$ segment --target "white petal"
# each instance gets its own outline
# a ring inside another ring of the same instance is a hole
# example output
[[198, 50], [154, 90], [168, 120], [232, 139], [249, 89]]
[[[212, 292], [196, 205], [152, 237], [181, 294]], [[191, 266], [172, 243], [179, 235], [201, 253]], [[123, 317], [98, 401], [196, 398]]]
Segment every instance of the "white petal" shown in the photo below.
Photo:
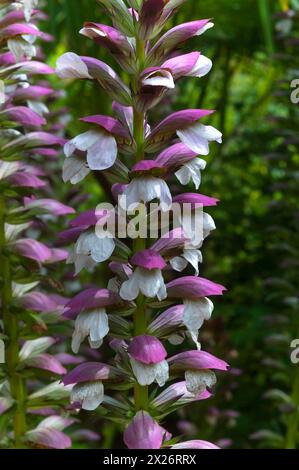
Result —
[[183, 256], [187, 262], [191, 264], [194, 267], [196, 275], [198, 276], [199, 274], [199, 264], [203, 262], [202, 254], [200, 250], [192, 249], [185, 249], [184, 252]]
[[155, 72], [146, 78], [142, 80], [142, 84], [146, 86], [152, 86], [163, 87], [171, 89], [175, 88], [173, 77], [171, 73], [165, 70], [166, 71]]
[[168, 380], [169, 378], [169, 366], [167, 361], [165, 360], [163, 361], [162, 361], [157, 364], [155, 364], [156, 368], [156, 380], [157, 384], [161, 387], [163, 387]]
[[35, 56], [36, 56], [36, 48], [23, 39], [20, 38], [16, 39], [12, 38], [7, 40], [7, 46], [8, 48], [12, 53], [15, 57], [17, 62], [21, 61], [23, 57], [24, 56], [25, 56], [29, 59], [30, 59]]
[[210, 71], [213, 65], [211, 60], [203, 55], [200, 55], [198, 60], [193, 69], [188, 75], [192, 77], [197, 77], [199, 78], [204, 76], [208, 74]]
[[113, 136], [106, 133], [99, 134], [99, 136], [96, 142], [89, 149], [87, 153], [87, 161], [90, 169], [95, 170], [104, 170], [109, 168], [113, 166], [116, 160], [117, 155], [118, 151], [116, 140]]
[[210, 234], [212, 230], [213, 232], [216, 228], [216, 227], [215, 223], [212, 217], [208, 214], [204, 212], [203, 215], [203, 233], [204, 239], [208, 237]]
[[192, 180], [196, 188], [197, 189], [198, 189], [201, 183], [201, 170], [204, 170], [206, 166], [206, 161], [202, 159], [198, 158], [196, 158], [186, 164], [180, 169], [175, 173], [176, 176], [182, 185], [186, 185], [189, 184], [190, 180]]
[[181, 272], [185, 270], [188, 265], [188, 262], [182, 257], [178, 256], [176, 257], [175, 257], [170, 260], [170, 264], [173, 269], [178, 272]]
[[198, 36], [201, 35], [213, 27], [214, 27], [214, 23], [210, 22], [208, 23], [203, 27], [199, 29], [196, 35]]
[[214, 372], [210, 370], [204, 370], [200, 371], [186, 371], [185, 373], [186, 387], [189, 392], [195, 395], [199, 394], [207, 390], [207, 387], [210, 391], [216, 383], [216, 376]]
[[142, 293], [147, 297], [152, 298], [156, 297], [156, 296], [162, 287], [161, 292], [163, 296], [163, 286], [165, 286], [163, 277], [160, 269], [148, 270], [138, 267], [135, 271], [139, 284], [139, 288]]
[[183, 322], [192, 335], [193, 333], [197, 338], [199, 329], [200, 329], [205, 321], [210, 319], [213, 311], [214, 307], [213, 303], [207, 298], [203, 298], [198, 300], [190, 300], [184, 299], [184, 305]]
[[81, 403], [84, 410], [91, 411], [95, 410], [104, 400], [104, 387], [101, 381], [89, 383], [82, 383], [76, 384], [73, 388], [71, 392], [71, 403], [77, 403], [77, 402]]
[[73, 156], [70, 158], [65, 159], [63, 167], [63, 181], [65, 182], [69, 181], [73, 184], [76, 184], [81, 181], [90, 173], [90, 169], [87, 166], [83, 159], [76, 156]]
[[103, 134], [97, 131], [92, 130], [84, 133], [80, 134], [65, 144], [64, 148], [64, 152], [66, 157], [70, 157], [76, 149], [80, 150], [84, 152], [88, 151], [101, 137], [102, 135]]
[[180, 334], [173, 334], [170, 336], [168, 338], [169, 343], [176, 346], [176, 345], [180, 345], [184, 342], [185, 338], [184, 332]]
[[160, 363], [147, 365], [135, 360], [132, 358], [130, 358], [132, 369], [138, 383], [143, 386], [150, 385], [156, 381], [160, 386], [164, 385], [168, 379], [169, 375], [169, 367], [167, 361], [161, 361]]
[[72, 348], [75, 353], [78, 353], [81, 344], [88, 335], [90, 344], [93, 348], [97, 348], [101, 346], [103, 338], [109, 333], [108, 317], [106, 313], [105, 309], [98, 309], [91, 312], [84, 312], [79, 314], [76, 319], [75, 324], [75, 329], [73, 335], [72, 344]]
[[129, 280], [125, 281], [122, 285], [120, 291], [120, 297], [125, 300], [131, 301], [136, 299], [138, 297], [139, 293], [139, 283], [133, 273]]
[[108, 237], [102, 238], [98, 237], [95, 233], [82, 233], [76, 243], [75, 248], [75, 252], [80, 255], [90, 255], [95, 262], [100, 263], [109, 259], [113, 252], [115, 248], [115, 243], [113, 238]]
[[92, 79], [88, 72], [88, 69], [85, 63], [81, 59], [78, 55], [71, 52], [69, 52], [62, 55], [57, 61], [57, 75], [62, 78], [87, 78]]
[[126, 201], [121, 202], [121, 207], [126, 209], [137, 204], [141, 202], [149, 202], [155, 199], [159, 199], [160, 201], [162, 210], [169, 210], [172, 203], [172, 197], [169, 189], [165, 181], [159, 178], [149, 176], [145, 177], [135, 178], [130, 182], [125, 191], [124, 194], [126, 197]]
[[177, 133], [178, 136], [185, 145], [195, 152], [202, 155], [208, 155], [209, 151], [209, 142], [213, 141], [222, 142], [222, 134], [218, 130], [211, 126], [205, 126], [201, 124], [197, 123], [182, 130], [178, 130]]
[[189, 184], [190, 180], [190, 173], [189, 169], [187, 165], [185, 165], [177, 171], [176, 170], [175, 175], [181, 184], [184, 185], [184, 186]]

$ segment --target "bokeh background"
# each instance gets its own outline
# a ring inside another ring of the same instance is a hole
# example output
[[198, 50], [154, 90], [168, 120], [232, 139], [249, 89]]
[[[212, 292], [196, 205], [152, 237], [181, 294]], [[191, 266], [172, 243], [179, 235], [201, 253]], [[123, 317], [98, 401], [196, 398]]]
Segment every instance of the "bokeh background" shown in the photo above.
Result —
[[[244, 448], [299, 448], [298, 430], [299, 416], [299, 365], [292, 364], [290, 342], [299, 336], [298, 228], [299, 224], [298, 194], [299, 168], [298, 105], [292, 104], [290, 82], [299, 76], [298, 58], [299, 2], [282, 0], [189, 0], [174, 20], [174, 24], [202, 18], [213, 18], [216, 27], [187, 45], [189, 50], [199, 50], [214, 61], [213, 72], [201, 80], [182, 80], [175, 91], [153, 116], [156, 121], [171, 109], [204, 108], [217, 110], [211, 123], [224, 133], [224, 143], [221, 147], [214, 144], [203, 179], [201, 193], [220, 198], [221, 204], [211, 212], [219, 229], [212, 234], [204, 249], [203, 275], [227, 286], [228, 292], [222, 300], [217, 300], [213, 320], [205, 324], [200, 337], [204, 348], [227, 360], [232, 366], [231, 372], [219, 380], [215, 397], [208, 401], [187, 407], [172, 419], [170, 427], [176, 434], [219, 442], [223, 447]], [[95, 21], [103, 23], [107, 20], [100, 6], [93, 0], [47, 0], [48, 19], [44, 28], [55, 37], [55, 41], [45, 45], [50, 64], [54, 65], [57, 57], [66, 51], [73, 51], [80, 55], [92, 55], [110, 63], [110, 56], [78, 33], [84, 21]], [[70, 120], [67, 125], [67, 133], [72, 137], [85, 129], [77, 119], [85, 115], [111, 113], [111, 102], [101, 90], [86, 82], [62, 83], [53, 77], [53, 84], [58, 88], [64, 87], [64, 93], [57, 106], [69, 110]], [[89, 427], [102, 434], [100, 446], [104, 448], [118, 447], [122, 441], [116, 424], [103, 423], [100, 409], [96, 415], [85, 414], [83, 418]], [[84, 209], [109, 198], [109, 189], [104, 181], [91, 176], [82, 183], [80, 191], [88, 195], [79, 208]], [[93, 281], [105, 285], [105, 273], [99, 270], [93, 276]], [[82, 274], [82, 282], [90, 283], [90, 274]]]

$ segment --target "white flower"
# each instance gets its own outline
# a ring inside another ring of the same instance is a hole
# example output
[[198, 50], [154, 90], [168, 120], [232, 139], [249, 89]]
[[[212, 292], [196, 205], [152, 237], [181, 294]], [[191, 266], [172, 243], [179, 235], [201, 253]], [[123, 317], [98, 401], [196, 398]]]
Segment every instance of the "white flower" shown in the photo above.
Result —
[[211, 126], [206, 126], [200, 123], [195, 123], [182, 130], [177, 130], [177, 135], [186, 146], [195, 152], [201, 155], [209, 155], [209, 143], [213, 141], [220, 143], [222, 143], [222, 133], [218, 131], [218, 130]]
[[169, 71], [160, 69], [161, 70], [156, 70], [151, 72], [147, 74], [145, 78], [142, 79], [142, 85], [145, 86], [152, 86], [163, 87], [171, 89], [175, 88], [175, 85], [174, 80], [172, 75]]
[[206, 370], [196, 371], [194, 370], [190, 371], [190, 370], [185, 372], [186, 387], [189, 392], [195, 395], [201, 394], [208, 389], [211, 390], [216, 383], [216, 376], [214, 372], [210, 370]]
[[211, 60], [205, 56], [201, 54], [198, 59], [193, 69], [188, 74], [188, 76], [193, 77], [201, 78], [209, 73], [213, 65]]
[[80, 383], [76, 384], [73, 388], [71, 392], [70, 400], [72, 404], [80, 403], [83, 409], [89, 411], [93, 411], [103, 402], [104, 398], [104, 387], [101, 381], [95, 381], [97, 382]]
[[185, 249], [182, 255], [181, 256], [177, 256], [171, 259], [170, 263], [172, 267], [175, 271], [182, 272], [187, 267], [189, 262], [194, 268], [197, 276], [199, 275], [199, 263], [202, 263], [203, 260], [201, 251], [196, 249]]
[[168, 211], [172, 203], [172, 197], [169, 189], [165, 181], [159, 178], [151, 176], [147, 176], [145, 177], [138, 177], [133, 179], [128, 185], [120, 199], [120, 205], [124, 210], [136, 207], [142, 202], [146, 203], [156, 199], [160, 199], [160, 204], [162, 211]]
[[75, 268], [75, 274], [77, 275], [84, 268], [89, 271], [93, 270], [97, 264], [90, 256], [86, 255], [82, 255], [75, 253], [75, 249], [72, 249], [70, 252], [68, 257], [66, 261], [67, 264], [73, 264], [74, 262]]
[[91, 130], [77, 136], [65, 144], [64, 151], [66, 157], [71, 157], [76, 150], [87, 152], [87, 161], [88, 165], [91, 170], [104, 170], [113, 166], [116, 160], [118, 150], [115, 138], [111, 135], [104, 131], [98, 130]]
[[113, 238], [109, 236], [101, 237], [94, 233], [90, 232], [86, 232], [81, 234], [75, 245], [75, 254], [87, 256], [91, 257], [94, 262], [100, 263], [109, 259], [113, 252], [115, 248], [115, 242]]
[[109, 332], [108, 317], [104, 308], [100, 308], [90, 312], [84, 312], [79, 314], [76, 319], [75, 324], [75, 328], [72, 339], [72, 349], [74, 353], [78, 353], [81, 344], [87, 336], [89, 339], [89, 343], [91, 348], [96, 349], [102, 345], [103, 339]]
[[182, 185], [188, 185], [191, 179], [198, 190], [201, 183], [201, 171], [205, 169], [206, 165], [206, 161], [200, 158], [196, 158], [186, 164], [175, 173], [177, 178]]
[[18, 162], [9, 162], [1, 161], [0, 164], [0, 180], [5, 178], [16, 172], [20, 167], [20, 163]]
[[90, 172], [90, 170], [86, 162], [83, 158], [74, 155], [69, 158], [65, 159], [63, 167], [63, 181], [66, 182], [70, 181], [72, 184], [76, 184], [83, 180]]
[[133, 372], [139, 384], [143, 386], [150, 385], [156, 381], [160, 387], [164, 386], [167, 381], [169, 377], [169, 368], [168, 361], [164, 360], [156, 364], [145, 364], [132, 358], [130, 360]]
[[188, 241], [187, 249], [195, 248], [199, 249], [202, 245], [204, 240], [210, 235], [211, 231], [215, 230], [216, 226], [214, 221], [212, 217], [208, 214], [204, 212], [202, 214], [202, 230], [200, 233], [200, 227], [198, 227], [198, 214], [190, 213], [187, 212], [182, 214], [179, 221], [181, 226]]
[[45, 104], [41, 102], [28, 100], [27, 103], [28, 107], [35, 112], [41, 116], [43, 116], [47, 114], [49, 114], [49, 109]]
[[147, 297], [152, 298], [157, 297], [160, 301], [165, 299], [167, 296], [166, 288], [162, 274], [161, 270], [159, 269], [148, 270], [144, 268], [137, 267], [129, 279], [122, 284], [120, 291], [120, 296], [125, 300], [131, 301], [137, 298], [140, 292]]
[[210, 233], [216, 229], [216, 227], [215, 223], [213, 219], [209, 214], [204, 212], [203, 215], [203, 238], [206, 239], [210, 234]]
[[37, 7], [38, 5], [38, 1], [40, 0], [23, 0], [24, 6], [24, 15], [27, 22], [30, 20], [33, 9]]
[[210, 319], [213, 312], [214, 306], [211, 300], [207, 298], [202, 298], [197, 300], [193, 300], [185, 299], [184, 302], [183, 323], [189, 331], [194, 342], [200, 347], [197, 342], [199, 329], [201, 328], [204, 322]]
[[89, 74], [88, 69], [86, 65], [76, 53], [69, 52], [62, 55], [57, 61], [57, 66], [56, 70], [57, 74], [60, 78], [77, 78], [82, 79], [86, 78], [89, 79], [93, 79]]
[[21, 61], [24, 55], [29, 60], [36, 56], [36, 48], [28, 39], [25, 35], [17, 38], [11, 38], [7, 40], [7, 46], [9, 50], [14, 56], [17, 62]]

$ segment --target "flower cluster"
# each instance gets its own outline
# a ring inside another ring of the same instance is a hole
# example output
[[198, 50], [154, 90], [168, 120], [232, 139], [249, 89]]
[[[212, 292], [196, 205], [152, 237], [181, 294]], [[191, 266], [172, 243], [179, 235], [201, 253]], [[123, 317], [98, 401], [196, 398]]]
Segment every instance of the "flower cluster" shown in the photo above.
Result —
[[[212, 444], [201, 440], [178, 443], [164, 427], [167, 415], [188, 403], [209, 398], [216, 382], [215, 371], [225, 371], [228, 367], [226, 362], [201, 349], [198, 336], [200, 328], [212, 316], [213, 304], [209, 297], [223, 295], [224, 287], [199, 276], [203, 241], [216, 226], [209, 213], [202, 213], [202, 227], [194, 227], [197, 208], [217, 205], [217, 199], [195, 193], [177, 194], [178, 183], [185, 186], [192, 182], [198, 190], [206, 163], [202, 157], [208, 155], [211, 141], [221, 143], [222, 135], [217, 129], [201, 122], [214, 111], [199, 109], [189, 109], [176, 112], [153, 124], [148, 121], [154, 109], [183, 77], [202, 78], [212, 67], [211, 61], [198, 51], [182, 55], [178, 50], [189, 39], [199, 36], [214, 25], [207, 19], [182, 24], [162, 34], [163, 27], [185, 0], [98, 0], [112, 20], [111, 26], [89, 22], [85, 23], [80, 33], [109, 51], [127, 77], [126, 82], [107, 64], [93, 57], [79, 56], [72, 52], [64, 53], [57, 62], [57, 72], [60, 78], [88, 80], [103, 88], [113, 101], [114, 116], [94, 115], [80, 119], [89, 126], [86, 131], [66, 143], [63, 179], [77, 185], [92, 171], [100, 171], [112, 186], [116, 204], [114, 210], [90, 210], [80, 214], [71, 222], [71, 228], [63, 233], [64, 239], [76, 242], [67, 261], [75, 264], [76, 274], [83, 269], [93, 270], [98, 263], [107, 263], [111, 272], [111, 278], [105, 288], [96, 285], [81, 292], [66, 304], [63, 316], [76, 322], [71, 346], [76, 354], [87, 338], [91, 348], [98, 349], [107, 340], [115, 358], [108, 363], [96, 362], [82, 363], [63, 378], [65, 386], [72, 386], [71, 401], [74, 407], [92, 411], [101, 406], [109, 410], [109, 417], [124, 427], [124, 442], [129, 449], [190, 448], [217, 448]], [[130, 210], [157, 200], [161, 215], [170, 213], [173, 203], [190, 206], [192, 211], [179, 217], [179, 226], [169, 226], [168, 232], [162, 234], [160, 225], [156, 239], [141, 237], [125, 241], [105, 229], [108, 219], [123, 210], [128, 226], [132, 221]], [[185, 351], [184, 340], [192, 341], [193, 349]], [[193, 268], [195, 275], [178, 274]], [[169, 354], [167, 349], [180, 348], [176, 354]]]
[[45, 14], [35, 9], [38, 0], [25, 0], [17, 2], [0, 1], [0, 66], [1, 92], [0, 115], [0, 268], [1, 344], [5, 344], [4, 364], [0, 372], [0, 393], [1, 447], [32, 447], [37, 446], [55, 448], [71, 447], [70, 438], [62, 431], [73, 422], [60, 414], [57, 404], [67, 404], [68, 393], [58, 381], [66, 371], [63, 363], [65, 358], [55, 354], [56, 337], [51, 333], [52, 325], [61, 321], [66, 298], [48, 292], [51, 265], [66, 259], [67, 251], [54, 247], [50, 241], [51, 225], [58, 217], [73, 213], [73, 209], [51, 198], [52, 188], [46, 172], [47, 164], [43, 160], [54, 158], [60, 146], [66, 141], [51, 132], [51, 116], [46, 103], [55, 97], [55, 92], [44, 78], [54, 71], [42, 61], [42, 52], [36, 45], [37, 37], [45, 41], [52, 39], [37, 28], [37, 21], [45, 19]]

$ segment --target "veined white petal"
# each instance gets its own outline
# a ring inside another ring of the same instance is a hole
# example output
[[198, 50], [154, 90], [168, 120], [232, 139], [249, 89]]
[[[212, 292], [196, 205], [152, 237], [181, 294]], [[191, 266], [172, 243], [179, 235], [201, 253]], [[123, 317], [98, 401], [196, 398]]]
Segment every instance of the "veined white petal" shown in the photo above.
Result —
[[185, 338], [185, 337], [184, 333], [179, 334], [175, 334], [175, 333], [168, 337], [168, 339], [169, 343], [176, 346], [182, 344], [184, 342]]
[[143, 268], [137, 267], [128, 281], [125, 281], [122, 285], [120, 291], [120, 295], [123, 299], [128, 300], [135, 300], [138, 296], [139, 292], [143, 293], [146, 297], [153, 298], [158, 296], [159, 300], [164, 300], [167, 296], [166, 289], [162, 273], [160, 269], [148, 270]]
[[185, 270], [188, 265], [188, 261], [184, 259], [184, 258], [180, 256], [176, 256], [170, 260], [170, 264], [173, 269], [178, 272], [181, 272]]
[[89, 338], [91, 347], [97, 348], [101, 346], [103, 338], [108, 334], [109, 330], [108, 317], [106, 313], [105, 309], [98, 309], [93, 311], [80, 313], [77, 317], [75, 323], [75, 329], [73, 334], [72, 343], [72, 348], [74, 353], [78, 353], [81, 344], [87, 336]]
[[222, 134], [218, 130], [211, 126], [207, 126], [197, 123], [189, 126], [185, 129], [177, 131], [177, 135], [186, 146], [195, 152], [202, 155], [208, 155], [209, 151], [209, 142], [213, 141], [222, 142]]
[[138, 279], [133, 273], [129, 280], [125, 281], [121, 286], [120, 293], [120, 297], [125, 300], [131, 301], [134, 300], [138, 297], [139, 293], [139, 284]]
[[213, 303], [207, 298], [202, 298], [198, 300], [194, 300], [184, 299], [184, 305], [183, 322], [184, 324], [190, 332], [192, 334], [197, 338], [199, 329], [201, 328], [204, 322], [210, 319], [213, 311], [214, 307]]
[[194, 184], [196, 189], [199, 189], [201, 182], [201, 171], [205, 169], [206, 165], [206, 161], [200, 158], [196, 158], [186, 164], [175, 173], [177, 178], [182, 185], [188, 185], [191, 179]]
[[66, 143], [64, 147], [64, 152], [66, 157], [70, 157], [76, 149], [86, 152], [89, 149], [95, 144], [101, 135], [102, 134], [97, 131], [91, 130], [84, 133], [80, 134]]
[[165, 360], [164, 360], [155, 365], [156, 367], [156, 380], [157, 384], [161, 387], [163, 387], [169, 378], [169, 365], [167, 361]]
[[61, 78], [84, 78], [93, 79], [89, 74], [87, 66], [77, 54], [69, 52], [62, 55], [57, 61], [57, 75]]
[[75, 156], [71, 156], [73, 157], [65, 159], [63, 167], [63, 181], [66, 182], [70, 181], [72, 184], [76, 184], [81, 181], [90, 173], [90, 169], [87, 166], [86, 162], [82, 158]]
[[172, 203], [172, 197], [169, 189], [165, 181], [159, 178], [148, 176], [146, 177], [142, 177], [134, 178], [129, 184], [126, 189], [124, 193], [125, 198], [122, 198], [120, 202], [122, 208], [127, 210], [131, 206], [135, 206], [141, 202], [149, 202], [155, 199], [159, 199], [162, 210], [165, 211], [169, 210]]
[[7, 46], [10, 51], [14, 56], [15, 57], [17, 62], [19, 62], [22, 60], [23, 56], [28, 57], [26, 58], [31, 59], [36, 56], [36, 48], [34, 45], [30, 44], [25, 40], [22, 38], [11, 38], [7, 40]]
[[80, 403], [83, 409], [89, 411], [93, 411], [103, 402], [104, 398], [104, 387], [101, 381], [95, 381], [97, 382], [80, 383], [76, 384], [73, 388], [71, 392], [71, 398], [70, 396], [71, 403]]
[[204, 239], [208, 237], [210, 234], [212, 230], [213, 232], [216, 228], [215, 222], [214, 221], [210, 214], [204, 212], [203, 215], [203, 233]]
[[138, 383], [143, 386], [150, 385], [156, 381], [159, 386], [164, 386], [169, 377], [169, 367], [167, 361], [161, 361], [160, 363], [147, 365], [140, 362], [132, 358], [130, 358], [132, 369]]
[[109, 259], [113, 252], [115, 248], [115, 243], [113, 238], [108, 237], [102, 238], [97, 236], [96, 233], [87, 232], [82, 234], [81, 234], [75, 245], [75, 253], [81, 255], [90, 256], [95, 262], [100, 263]]
[[214, 372], [210, 370], [206, 370], [198, 371], [193, 370], [191, 371], [186, 371], [185, 373], [186, 387], [189, 392], [195, 395], [202, 393], [208, 389], [212, 389], [215, 384], [217, 380]]
[[195, 273], [198, 277], [199, 273], [199, 264], [203, 262], [202, 254], [200, 250], [192, 249], [185, 249], [183, 254], [183, 258], [190, 264], [193, 266], [195, 270]]
[[172, 74], [168, 71], [164, 70], [164, 71], [160, 70], [162, 71], [154, 72], [147, 77], [142, 80], [142, 84], [145, 86], [152, 86], [163, 87], [171, 89], [175, 88], [175, 85]]
[[90, 169], [95, 170], [104, 170], [109, 168], [113, 166], [116, 160], [118, 149], [117, 144], [115, 138], [107, 133], [98, 134], [102, 137], [99, 137], [97, 141], [88, 149], [87, 156], [87, 161]]

